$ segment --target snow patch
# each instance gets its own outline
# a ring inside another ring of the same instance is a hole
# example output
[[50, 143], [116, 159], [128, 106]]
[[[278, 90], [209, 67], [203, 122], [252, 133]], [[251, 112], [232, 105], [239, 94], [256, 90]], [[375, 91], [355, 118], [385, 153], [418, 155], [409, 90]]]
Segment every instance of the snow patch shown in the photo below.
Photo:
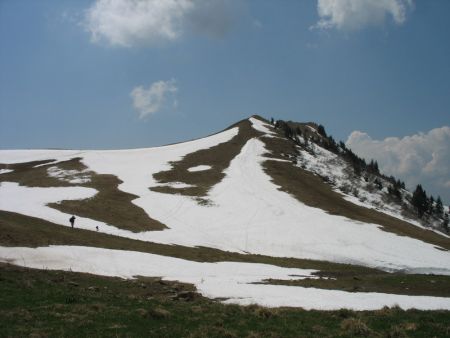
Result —
[[10, 169], [0, 169], [0, 174], [3, 174], [8, 173], [14, 171]]
[[89, 171], [86, 169], [82, 171], [74, 170], [64, 170], [59, 168], [55, 166], [47, 168], [47, 172], [48, 176], [57, 178], [62, 181], [68, 182], [74, 184], [82, 184], [90, 182], [91, 178], [89, 174], [84, 174]]
[[199, 165], [197, 166], [188, 168], [187, 170], [190, 172], [195, 172], [208, 170], [212, 168], [210, 165]]
[[[0, 182], [0, 210], [15, 212], [28, 216], [40, 218], [60, 225], [71, 226], [68, 222], [70, 215], [46, 206], [50, 203], [57, 203], [64, 200], [76, 200], [89, 198], [94, 196], [97, 192], [96, 189], [83, 187], [53, 187], [41, 188], [35, 187], [33, 188], [21, 186], [17, 183], [13, 182]], [[95, 221], [85, 218], [77, 217], [76, 226], [81, 227], [77, 223], [82, 223], [88, 229], [92, 230], [98, 225], [104, 226], [104, 223]], [[88, 223], [92, 226], [87, 227]]]
[[195, 187], [195, 185], [189, 184], [187, 184], [183, 182], [168, 182], [170, 183], [166, 183], [158, 185], [159, 186], [167, 186], [173, 188], [179, 189], [186, 188]]
[[278, 285], [257, 284], [267, 279], [292, 280], [307, 278], [316, 278], [312, 274], [315, 270], [306, 269], [284, 268], [266, 264], [227, 262], [209, 263], [201, 263], [170, 257], [138, 252], [74, 246], [49, 246], [51, 247], [25, 248], [0, 247], [0, 261], [32, 268], [59, 270], [65, 270], [126, 278], [132, 278], [136, 276], [161, 277], [167, 280], [194, 284], [202, 295], [211, 298], [226, 298], [225, 302], [245, 305], [256, 304], [269, 307], [292, 306], [308, 309], [331, 310], [346, 308], [357, 310], [373, 310], [397, 305], [403, 309], [414, 308], [424, 310], [450, 309], [450, 298], [422, 296], [411, 296], [376, 293], [362, 293]]
[[277, 134], [268, 128], [272, 128], [273, 127], [266, 123], [265, 123], [258, 119], [252, 117], [248, 119], [252, 124], [252, 126], [254, 129], [263, 133], [267, 135], [266, 136], [272, 137], [277, 136]]

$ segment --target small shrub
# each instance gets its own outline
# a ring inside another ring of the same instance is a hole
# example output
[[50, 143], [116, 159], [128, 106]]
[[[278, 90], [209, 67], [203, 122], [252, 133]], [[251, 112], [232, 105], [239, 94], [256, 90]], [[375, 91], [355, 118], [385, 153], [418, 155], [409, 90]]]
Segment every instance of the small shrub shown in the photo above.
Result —
[[350, 318], [353, 314], [353, 312], [351, 310], [347, 309], [343, 309], [345, 308], [338, 310], [338, 316], [341, 318]]
[[349, 194], [351, 192], [352, 188], [349, 184], [346, 183], [339, 187], [339, 189], [345, 194]]
[[77, 302], [76, 296], [74, 295], [67, 295], [65, 301], [66, 304], [73, 304]]
[[402, 323], [401, 326], [405, 331], [416, 331], [417, 329], [417, 325], [416, 323], [412, 323], [408, 322], [409, 323]]
[[396, 325], [397, 326], [392, 326], [388, 333], [387, 333], [386, 337], [391, 338], [403, 338], [408, 337], [408, 336], [405, 331], [405, 330], [402, 326]]
[[259, 317], [265, 319], [273, 318], [278, 316], [278, 311], [279, 310], [270, 308], [262, 307], [258, 307], [254, 309], [254, 314]]
[[148, 311], [142, 308], [138, 308], [137, 310], [136, 308], [136, 313], [140, 316], [144, 318], [147, 317], [148, 313]]
[[156, 319], [165, 319], [170, 318], [171, 314], [169, 311], [159, 307], [157, 307], [148, 311], [149, 318], [150, 317]]
[[351, 336], [354, 336], [365, 337], [370, 335], [371, 331], [365, 323], [360, 319], [352, 317], [353, 318], [348, 318], [343, 320], [340, 326], [343, 331]]

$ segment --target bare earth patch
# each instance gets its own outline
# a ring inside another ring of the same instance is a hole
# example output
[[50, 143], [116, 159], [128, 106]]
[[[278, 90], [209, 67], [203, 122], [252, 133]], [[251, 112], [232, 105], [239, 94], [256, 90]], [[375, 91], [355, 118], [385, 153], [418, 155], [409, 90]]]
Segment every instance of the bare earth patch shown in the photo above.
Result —
[[[154, 230], [164, 230], [166, 226], [148, 216], [145, 211], [131, 202], [139, 197], [119, 190], [118, 185], [122, 183], [115, 175], [98, 174], [88, 169], [77, 157], [72, 159], [55, 164], [51, 164], [52, 160], [7, 165], [13, 172], [0, 175], [0, 182], [16, 182], [23, 186], [34, 187], [52, 187], [81, 186], [95, 188], [98, 192], [93, 198], [82, 200], [73, 200], [50, 204], [49, 206], [66, 213], [94, 219], [113, 225], [117, 227], [135, 232]], [[56, 172], [54, 168], [63, 173], [73, 173], [72, 177], [66, 174], [62, 177], [52, 176], [52, 172]]]
[[[239, 134], [229, 141], [210, 148], [197, 151], [186, 155], [182, 160], [170, 163], [172, 167], [170, 170], [157, 173], [152, 176], [161, 184], [180, 182], [191, 185], [194, 187], [182, 188], [176, 188], [172, 186], [164, 186], [152, 187], [151, 190], [164, 193], [178, 194], [202, 198], [206, 196], [209, 190], [223, 179], [225, 175], [223, 172], [229, 165], [232, 159], [238, 155], [245, 144], [250, 138], [262, 135], [252, 127], [250, 120], [244, 120], [230, 127], [239, 127]], [[200, 166], [210, 166], [209, 170], [193, 171], [188, 169], [199, 167]]]

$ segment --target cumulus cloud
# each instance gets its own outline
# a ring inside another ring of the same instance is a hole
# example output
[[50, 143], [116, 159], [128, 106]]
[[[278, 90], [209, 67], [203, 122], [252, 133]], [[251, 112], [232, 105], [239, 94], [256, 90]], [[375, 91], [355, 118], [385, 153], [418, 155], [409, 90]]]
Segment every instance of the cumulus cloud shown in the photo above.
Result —
[[138, 112], [141, 119], [147, 116], [155, 113], [161, 110], [169, 100], [172, 100], [172, 104], [176, 107], [177, 103], [175, 95], [178, 89], [175, 80], [170, 80], [168, 81], [157, 81], [150, 85], [147, 89], [142, 86], [138, 86], [133, 89], [130, 94], [133, 102], [133, 106]]
[[222, 0], [100, 0], [96, 0], [94, 4], [85, 11], [84, 26], [91, 35], [92, 42], [105, 42], [113, 46], [126, 47], [141, 45], [151, 45], [159, 42], [177, 40], [187, 30], [212, 36], [222, 36], [230, 29], [233, 19], [233, 9], [230, 1]]
[[366, 26], [371, 26], [383, 24], [388, 17], [391, 17], [394, 22], [399, 25], [405, 22], [408, 10], [413, 9], [413, 0], [318, 0], [317, 7], [319, 17], [319, 21], [311, 28], [326, 29], [331, 29], [333, 28], [345, 30], [354, 30], [362, 28]]
[[444, 125], [444, 127], [433, 129], [426, 133], [420, 133], [402, 138], [390, 137], [383, 140], [374, 140], [366, 133], [358, 131], [352, 132], [348, 138], [346, 144], [357, 154], [368, 160], [372, 158], [378, 161], [381, 170], [388, 175], [392, 175], [403, 180], [411, 188], [420, 183], [434, 195], [440, 195], [448, 202], [450, 202], [450, 127]]

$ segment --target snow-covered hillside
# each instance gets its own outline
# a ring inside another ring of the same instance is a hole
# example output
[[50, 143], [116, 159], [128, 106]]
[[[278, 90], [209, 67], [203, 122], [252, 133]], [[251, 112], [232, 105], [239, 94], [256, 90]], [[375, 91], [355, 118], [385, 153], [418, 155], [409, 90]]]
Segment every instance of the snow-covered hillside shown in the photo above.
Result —
[[[426, 227], [415, 218], [406, 216], [402, 206], [406, 205], [412, 209], [409, 200], [412, 194], [405, 189], [400, 189], [401, 199], [395, 200], [389, 195], [388, 187], [392, 184], [382, 177], [372, 176], [373, 177], [356, 176], [353, 170], [345, 160], [339, 156], [314, 143], [310, 143], [306, 148], [298, 147], [299, 155], [296, 159], [299, 166], [323, 178], [338, 192], [347, 200], [353, 203], [367, 208], [374, 209], [410, 223], [422, 228], [434, 231], [441, 235], [449, 238], [450, 237], [439, 229], [443, 220], [429, 219]], [[299, 136], [300, 142], [304, 142], [303, 138]], [[448, 210], [448, 206], [444, 206], [444, 210]]]
[[[94, 188], [82, 186], [90, 181], [89, 172], [113, 175], [123, 182], [117, 187], [122, 191], [137, 196], [131, 203], [143, 209], [148, 216], [168, 227], [161, 231], [132, 232], [98, 220], [77, 215], [76, 227], [143, 241], [197, 247], [208, 247], [227, 251], [281, 257], [291, 257], [360, 265], [390, 271], [430, 273], [450, 275], [450, 252], [418, 238], [403, 236], [382, 229], [382, 224], [367, 223], [329, 213], [318, 207], [308, 206], [276, 185], [262, 166], [265, 161], [290, 161], [268, 157], [264, 139], [281, 137], [272, 126], [256, 118], [249, 118], [251, 126], [260, 136], [249, 138], [224, 171], [225, 177], [211, 188], [205, 197], [208, 203], [201, 203], [193, 196], [159, 192], [151, 189], [165, 184], [179, 189], [193, 186], [183, 182], [160, 183], [154, 178], [154, 174], [171, 169], [173, 163], [182, 160], [186, 155], [230, 142], [241, 132], [238, 126], [205, 138], [164, 147], [111, 151], [20, 150], [16, 151], [0, 151], [0, 163], [10, 164], [44, 160], [53, 160], [48, 166], [47, 175], [68, 183], [73, 186], [49, 187], [22, 186], [17, 182], [0, 182], [0, 209], [42, 219], [63, 226], [70, 226], [67, 221], [71, 215], [52, 208], [47, 204], [67, 200], [90, 199], [99, 193]], [[0, 247], [0, 260], [31, 267], [74, 270], [129, 278], [135, 275], [158, 276], [195, 284], [199, 291], [210, 297], [226, 297], [228, 301], [242, 304], [257, 303], [269, 306], [300, 306], [305, 308], [334, 309], [341, 307], [360, 309], [373, 309], [388, 305], [399, 304], [402, 308], [450, 309], [450, 298], [353, 293], [290, 286], [250, 284], [268, 279], [294, 279], [312, 277], [310, 270], [288, 269], [254, 264], [222, 263], [213, 264], [199, 263], [156, 255], [80, 247], [59, 247], [45, 248]], [[343, 159], [314, 144], [314, 154], [301, 148], [295, 165], [326, 177], [337, 191], [350, 180]], [[344, 198], [368, 208], [376, 208], [385, 213], [413, 223], [410, 219], [405, 219], [395, 205], [384, 204], [380, 192], [368, 193], [367, 183], [363, 180], [354, 186], [359, 198], [346, 194]], [[81, 171], [60, 169], [57, 163], [78, 157], [87, 168]], [[208, 175], [213, 168], [209, 163], [199, 163], [186, 171], [200, 175]]]

